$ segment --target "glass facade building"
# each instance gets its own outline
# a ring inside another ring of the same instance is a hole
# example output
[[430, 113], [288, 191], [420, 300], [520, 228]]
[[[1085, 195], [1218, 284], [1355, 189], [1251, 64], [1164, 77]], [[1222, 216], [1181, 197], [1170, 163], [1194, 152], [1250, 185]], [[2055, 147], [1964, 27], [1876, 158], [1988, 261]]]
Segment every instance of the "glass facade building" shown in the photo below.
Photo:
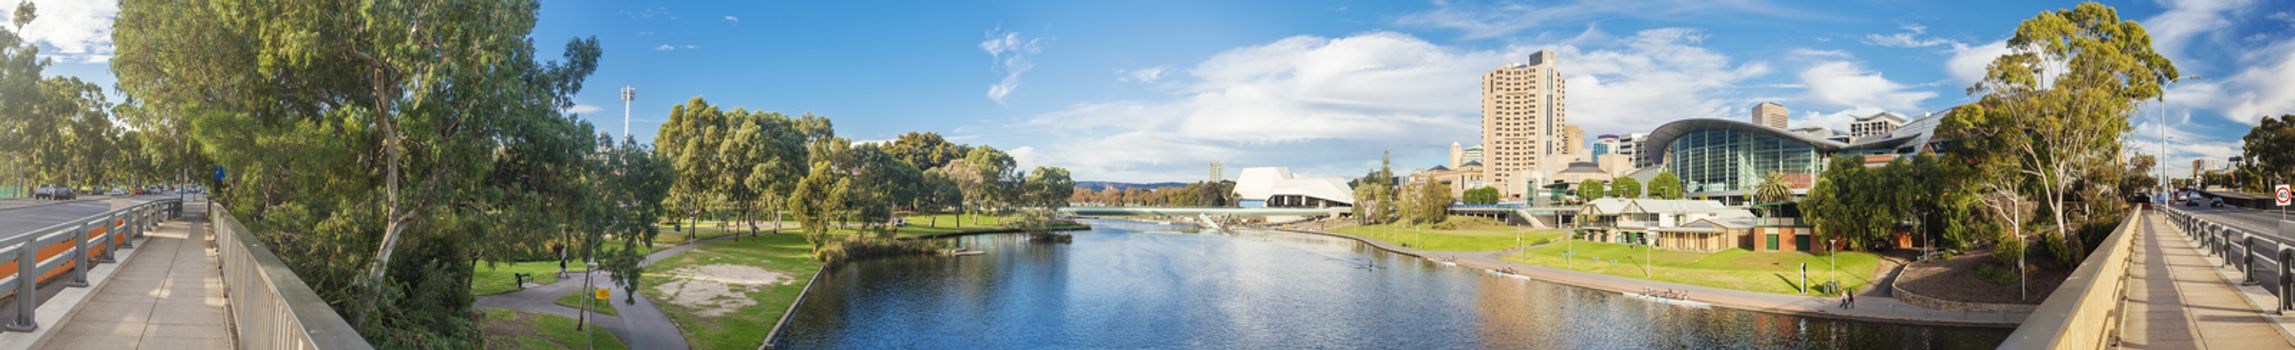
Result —
[[1819, 148], [1807, 142], [1769, 132], [1741, 129], [1717, 128], [1685, 132], [1667, 144], [1665, 169], [1681, 179], [1685, 192], [1692, 193], [1709, 192], [1750, 192], [1763, 181], [1765, 175], [1772, 172], [1791, 174], [1817, 174], [1824, 165], [1824, 157]]

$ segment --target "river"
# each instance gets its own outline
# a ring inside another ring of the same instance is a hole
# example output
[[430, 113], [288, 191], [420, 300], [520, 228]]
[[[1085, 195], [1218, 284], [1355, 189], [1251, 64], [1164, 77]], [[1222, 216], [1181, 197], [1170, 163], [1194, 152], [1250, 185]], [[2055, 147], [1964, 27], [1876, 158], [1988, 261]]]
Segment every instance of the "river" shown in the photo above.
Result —
[[1479, 269], [1449, 266], [1377, 249], [1348, 239], [1285, 232], [1193, 233], [1182, 227], [1119, 221], [1094, 221], [1092, 231], [1076, 232], [1073, 244], [1036, 243], [1016, 234], [957, 237], [963, 246], [987, 254], [961, 257], [908, 257], [859, 261], [823, 274], [776, 343], [786, 349], [1061, 349], [1086, 348], [1285, 349], [1447, 349], [1502, 348], [1552, 349], [1727, 348], [1796, 349], [1990, 349], [2004, 341], [2009, 329], [1921, 326], [1802, 317], [1718, 308], [1695, 308], [1657, 304], [1605, 291], [1487, 274]]

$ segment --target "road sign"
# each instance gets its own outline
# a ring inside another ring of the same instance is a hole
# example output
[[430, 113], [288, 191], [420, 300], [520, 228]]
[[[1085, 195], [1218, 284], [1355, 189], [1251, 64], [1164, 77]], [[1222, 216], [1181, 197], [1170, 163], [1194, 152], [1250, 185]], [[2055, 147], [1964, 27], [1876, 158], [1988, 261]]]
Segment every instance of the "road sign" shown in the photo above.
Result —
[[2291, 192], [2290, 186], [2286, 184], [2275, 185], [2276, 204], [2279, 206], [2290, 206], [2291, 204], [2295, 204], [2295, 192]]
[[595, 293], [595, 299], [600, 300], [605, 300], [609, 299], [610, 293], [608, 288], [596, 288]]

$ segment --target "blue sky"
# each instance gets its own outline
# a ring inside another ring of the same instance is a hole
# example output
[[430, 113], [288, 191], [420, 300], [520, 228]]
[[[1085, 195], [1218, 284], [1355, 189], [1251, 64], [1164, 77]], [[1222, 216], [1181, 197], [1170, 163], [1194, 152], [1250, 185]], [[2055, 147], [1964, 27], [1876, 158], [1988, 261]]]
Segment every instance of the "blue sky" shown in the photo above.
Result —
[[[606, 130], [620, 130], [619, 86], [637, 87], [632, 134], [647, 140], [672, 106], [698, 96], [724, 106], [831, 116], [842, 136], [876, 141], [909, 131], [935, 131], [961, 141], [1010, 150], [1025, 165], [1067, 166], [1081, 180], [1186, 181], [1203, 178], [1208, 161], [1223, 161], [1231, 168], [1285, 165], [1305, 174], [1354, 176], [1376, 166], [1381, 151], [1392, 151], [1398, 171], [1441, 163], [1451, 142], [1475, 144], [1478, 133], [1477, 81], [1481, 72], [1540, 50], [1556, 50], [1567, 81], [1569, 118], [1590, 135], [1641, 132], [1668, 121], [1693, 117], [1743, 118], [1756, 101], [1780, 101], [1792, 110], [1793, 124], [1844, 127], [1853, 116], [1885, 111], [1917, 116], [1972, 100], [1964, 92], [2018, 22], [2041, 11], [2077, 5], [2060, 1], [1584, 1], [1166, 1], [1131, 3], [1068, 1], [979, 2], [545, 1], [534, 39], [549, 58], [571, 37], [597, 36], [606, 48], [602, 67], [587, 83], [576, 111]], [[2143, 22], [2191, 81], [2172, 87], [2167, 100], [2146, 110], [2126, 144], [2154, 154], [2164, 118], [2171, 171], [2188, 171], [2192, 158], [2216, 163], [2238, 153], [2238, 138], [2262, 115], [2295, 114], [2295, 4], [2285, 0], [2110, 2], [2125, 18]], [[117, 5], [101, 2], [36, 0], [44, 15], [24, 32], [60, 61], [48, 72], [110, 83], [108, 23]]]

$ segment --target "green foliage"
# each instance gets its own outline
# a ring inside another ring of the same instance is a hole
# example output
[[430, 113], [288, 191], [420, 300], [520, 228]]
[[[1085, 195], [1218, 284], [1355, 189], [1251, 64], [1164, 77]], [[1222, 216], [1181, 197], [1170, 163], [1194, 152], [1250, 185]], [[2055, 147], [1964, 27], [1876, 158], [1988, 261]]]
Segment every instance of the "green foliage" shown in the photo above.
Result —
[[1840, 239], [1851, 246], [1870, 247], [1886, 241], [1890, 231], [1899, 221], [1901, 211], [1896, 209], [1901, 205], [1899, 179], [1893, 178], [1891, 168], [1867, 169], [1859, 157], [1841, 156], [1832, 159], [1800, 206], [1807, 220], [1815, 229], [1821, 240]]
[[1581, 200], [1590, 201], [1602, 198], [1607, 194], [1609, 185], [1604, 180], [1585, 180], [1578, 184], [1577, 193]]
[[1968, 89], [1971, 94], [1980, 94], [1979, 102], [1956, 108], [1941, 127], [1945, 135], [1959, 143], [1954, 149], [1984, 166], [1980, 182], [1988, 196], [2022, 196], [2013, 200], [1991, 200], [2020, 235], [2022, 202], [2028, 200], [2045, 209], [2043, 217], [2055, 221], [2049, 226], [2072, 247], [2084, 246], [2077, 235], [2064, 235], [2083, 217], [2118, 215], [2110, 208], [2080, 198], [2116, 198], [2117, 172], [2098, 170], [2112, 167], [2120, 151], [2121, 137], [2131, 129], [2127, 118], [2141, 100], [2160, 98], [2163, 85], [2177, 80], [2180, 74], [2168, 58], [2154, 50], [2149, 35], [2139, 22], [2122, 20], [2113, 8], [2095, 3], [2082, 3], [2074, 8], [2041, 13], [2021, 23], [2007, 43], [2010, 52], [1989, 64], [1985, 79]]
[[2021, 262], [2020, 258], [2027, 253], [2028, 241], [2021, 237], [2002, 237], [1995, 246], [1992, 257], [1998, 262], [2004, 265], [2013, 266]]
[[829, 224], [833, 215], [844, 208], [843, 193], [850, 184], [827, 162], [816, 162], [807, 176], [801, 179], [792, 194], [788, 209], [796, 218], [807, 242], [811, 245], [813, 251], [817, 252], [828, 244]]
[[2020, 279], [2019, 272], [2011, 266], [2007, 266], [1990, 264], [1979, 264], [1975, 270], [1975, 274], [1978, 279], [1985, 282], [2003, 286], [2016, 284]]
[[1759, 203], [1778, 203], [1792, 201], [1792, 195], [1790, 186], [1783, 173], [1771, 172], [1764, 176], [1763, 182], [1756, 187], [1754, 200]]
[[[2295, 113], [2274, 118], [2265, 117], [2242, 137], [2243, 147], [2243, 159], [2251, 165], [2246, 168], [2256, 169], [2261, 174], [2282, 179], [2295, 177], [2295, 153], [2286, 150], [2295, 150]], [[2265, 182], [2259, 180], [2249, 182], [2259, 184]]]
[[1410, 185], [1405, 187], [1406, 196], [1399, 197], [1403, 219], [1415, 224], [1431, 224], [1443, 222], [1447, 217], [1447, 207], [1454, 202], [1449, 187], [1438, 182], [1429, 181]]
[[1497, 189], [1490, 187], [1482, 187], [1466, 190], [1461, 197], [1461, 201], [1465, 204], [1474, 204], [1481, 205], [1496, 204], [1500, 202], [1501, 198], [1501, 194]]
[[1684, 195], [1684, 190], [1683, 185], [1678, 178], [1670, 172], [1660, 172], [1648, 185], [1648, 192], [1652, 198], [1663, 199], [1682, 199]]
[[468, 348], [478, 346], [468, 293], [472, 260], [526, 254], [550, 243], [570, 243], [586, 203], [598, 196], [583, 194], [584, 161], [596, 146], [589, 125], [562, 113], [603, 54], [594, 38], [569, 40], [558, 61], [542, 61], [530, 37], [539, 7], [535, 2], [472, 2], [443, 6], [419, 3], [291, 2], [256, 6], [208, 1], [126, 1], [114, 26], [118, 55], [112, 66], [141, 123], [185, 127], [153, 129], [177, 134], [143, 140], [191, 140], [173, 147], [192, 149], [232, 172], [216, 198], [252, 227], [329, 304], [341, 309], [368, 340], [383, 348]]
[[1639, 181], [1631, 177], [1622, 176], [1615, 179], [1610, 185], [1612, 187], [1608, 194], [1620, 198], [1634, 199], [1642, 197], [1643, 189]]
[[1389, 223], [1401, 219], [1401, 211], [1398, 195], [1401, 190], [1396, 187], [1396, 177], [1391, 169], [1391, 154], [1382, 153], [1382, 163], [1381, 167], [1356, 180], [1354, 191], [1356, 203], [1350, 208], [1352, 216], [1362, 223], [1369, 224]]

